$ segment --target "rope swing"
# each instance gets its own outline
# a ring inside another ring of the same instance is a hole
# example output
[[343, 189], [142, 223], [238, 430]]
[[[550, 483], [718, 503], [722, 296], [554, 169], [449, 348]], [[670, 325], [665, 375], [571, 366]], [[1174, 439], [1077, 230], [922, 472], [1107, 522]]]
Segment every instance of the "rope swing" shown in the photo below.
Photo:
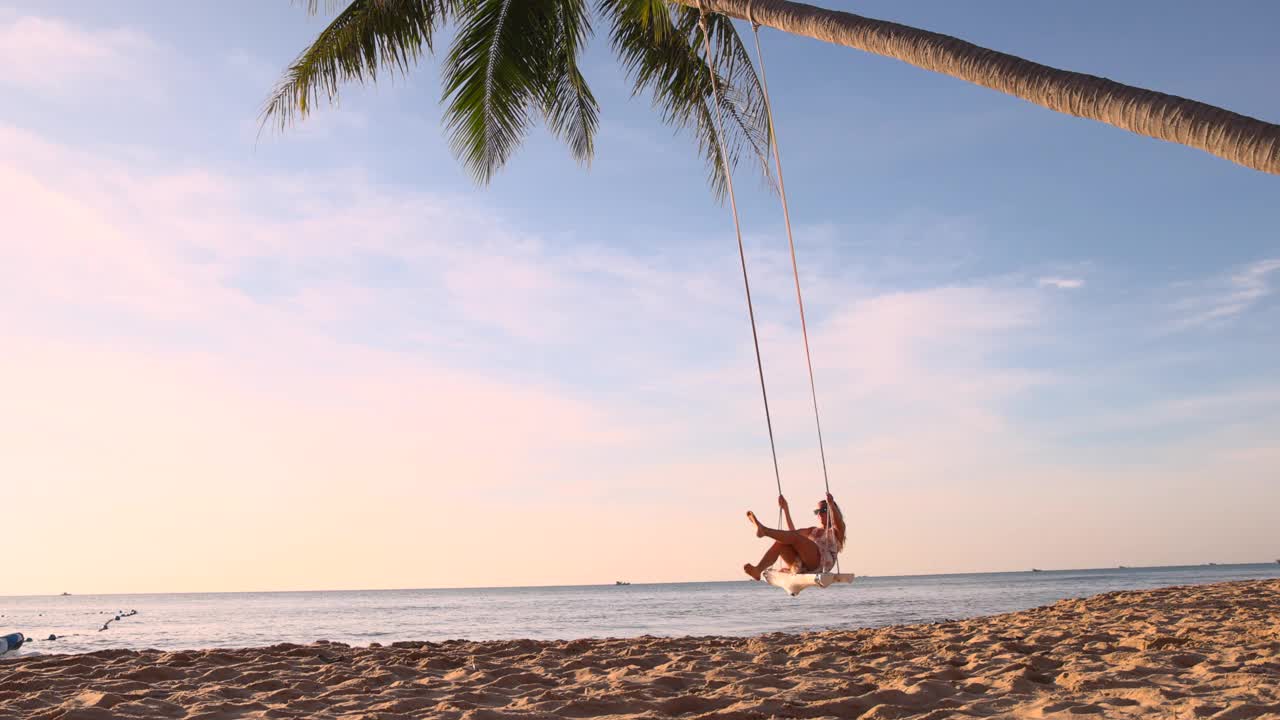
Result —
[[[749, 2], [747, 8], [747, 19], [751, 24], [757, 55], [769, 134], [791, 259], [804, 348], [825, 491], [830, 494], [829, 472], [826, 459], [815, 380], [794, 237], [785, 187], [781, 157], [768, 87], [766, 69], [759, 34], [760, 25], [754, 18], [753, 3]], [[711, 84], [718, 152], [725, 177], [737, 239], [758, 370], [768, 429], [778, 493], [783, 494], [758, 340], [758, 336], [750, 290], [743, 242], [730, 165], [723, 135], [723, 111], [717, 73], [715, 67], [705, 9], [698, 0], [699, 24], [703, 36], [705, 53]], [[835, 563], [835, 579], [826, 581], [848, 582], [853, 577], [841, 575], [838, 554]], [[803, 586], [795, 586], [799, 589], [785, 588], [794, 596]], [[782, 513], [779, 509], [779, 521], [781, 525]]]

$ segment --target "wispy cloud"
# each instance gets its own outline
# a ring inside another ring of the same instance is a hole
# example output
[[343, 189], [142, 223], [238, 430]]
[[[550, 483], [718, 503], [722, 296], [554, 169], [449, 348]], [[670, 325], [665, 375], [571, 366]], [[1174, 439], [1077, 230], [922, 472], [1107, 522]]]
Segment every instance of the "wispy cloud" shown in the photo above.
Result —
[[1112, 442], [1123, 437], [1130, 444], [1145, 444], [1152, 441], [1157, 445], [1164, 445], [1168, 433], [1203, 438], [1233, 425], [1263, 428], [1273, 426], [1280, 417], [1280, 383], [1265, 381], [1208, 391], [1202, 390], [1188, 391], [1180, 396], [1169, 395], [1128, 402], [1124, 408], [1107, 407], [1092, 415], [1057, 424], [1064, 437], [1085, 437]]
[[1280, 268], [1280, 258], [1264, 258], [1194, 288], [1189, 296], [1172, 303], [1172, 309], [1176, 315], [1173, 325], [1173, 329], [1182, 330], [1223, 324], [1249, 311], [1275, 292], [1275, 277]]
[[1037, 284], [1040, 287], [1050, 287], [1060, 289], [1077, 289], [1081, 288], [1085, 285], [1085, 281], [1080, 278], [1074, 278], [1050, 276], [1039, 278]]
[[158, 48], [144, 33], [128, 28], [88, 29], [54, 17], [16, 16], [7, 18], [0, 17], [0, 65], [4, 70], [0, 75], [0, 84], [61, 98], [82, 97], [86, 93], [110, 92], [118, 95], [122, 86], [137, 87], [136, 79], [150, 64]]

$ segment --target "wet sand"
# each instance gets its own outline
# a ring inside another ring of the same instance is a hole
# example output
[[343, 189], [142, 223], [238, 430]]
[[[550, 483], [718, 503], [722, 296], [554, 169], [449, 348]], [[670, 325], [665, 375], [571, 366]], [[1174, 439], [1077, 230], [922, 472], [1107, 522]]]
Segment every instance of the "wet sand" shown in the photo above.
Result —
[[960, 621], [867, 630], [737, 638], [698, 637], [609, 640], [400, 643], [387, 647], [355, 648], [325, 642], [228, 651], [105, 651], [80, 655], [22, 657], [0, 660], [0, 719], [104, 720], [108, 718], [333, 718], [395, 720], [406, 718], [822, 718], [1065, 717], [1280, 718], [1280, 579], [1110, 593], [1021, 612]]

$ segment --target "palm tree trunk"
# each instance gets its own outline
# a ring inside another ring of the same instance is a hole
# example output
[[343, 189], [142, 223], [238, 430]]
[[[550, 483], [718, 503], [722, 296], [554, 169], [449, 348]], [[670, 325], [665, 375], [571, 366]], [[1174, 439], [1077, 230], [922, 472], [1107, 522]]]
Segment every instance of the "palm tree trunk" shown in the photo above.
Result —
[[1132, 86], [1091, 75], [1058, 69], [981, 47], [947, 35], [787, 0], [669, 0], [683, 5], [746, 20], [786, 32], [894, 58], [922, 68], [978, 84], [1063, 113], [1103, 122], [1135, 133], [1196, 148], [1259, 171], [1280, 175], [1280, 126], [1200, 102]]

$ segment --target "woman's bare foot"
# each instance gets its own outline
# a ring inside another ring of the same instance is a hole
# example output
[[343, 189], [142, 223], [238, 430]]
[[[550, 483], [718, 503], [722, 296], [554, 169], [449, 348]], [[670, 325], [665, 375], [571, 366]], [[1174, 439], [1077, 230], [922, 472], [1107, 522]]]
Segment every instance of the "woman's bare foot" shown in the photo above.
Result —
[[744, 571], [753, 579], [759, 581], [761, 578], [761, 571], [754, 566], [748, 563], [743, 566]]
[[746, 515], [748, 519], [756, 528], [756, 538], [765, 537], [764, 528], [752, 511], [747, 511]]

